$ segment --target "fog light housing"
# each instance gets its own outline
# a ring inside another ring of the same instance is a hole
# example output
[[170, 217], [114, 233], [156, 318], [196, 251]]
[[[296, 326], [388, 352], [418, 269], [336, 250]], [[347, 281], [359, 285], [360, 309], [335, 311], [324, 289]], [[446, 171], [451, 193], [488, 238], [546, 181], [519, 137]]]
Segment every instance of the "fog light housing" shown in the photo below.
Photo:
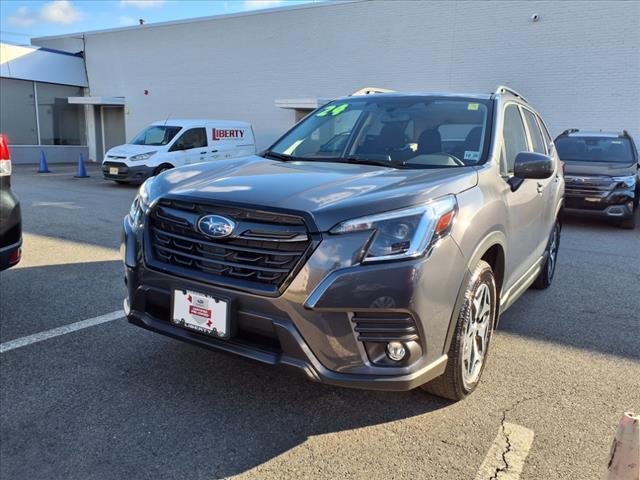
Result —
[[387, 344], [386, 349], [386, 353], [387, 357], [393, 361], [398, 362], [402, 361], [407, 355], [408, 351], [404, 344], [400, 342], [396, 341], [392, 341]]

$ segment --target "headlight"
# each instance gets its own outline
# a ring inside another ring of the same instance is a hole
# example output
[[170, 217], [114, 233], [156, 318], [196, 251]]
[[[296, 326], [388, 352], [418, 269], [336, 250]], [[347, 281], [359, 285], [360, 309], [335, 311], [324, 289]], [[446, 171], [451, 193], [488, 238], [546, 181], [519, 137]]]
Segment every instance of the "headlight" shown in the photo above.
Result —
[[148, 152], [141, 154], [140, 154], [130, 157], [130, 160], [133, 161], [140, 161], [145, 160], [149, 158], [154, 154], [157, 152], [155, 151], [150, 151], [152, 152]]
[[634, 188], [636, 183], [636, 177], [632, 175], [633, 176], [613, 177], [613, 181], [617, 182], [618, 186], [622, 188]]
[[330, 233], [337, 234], [371, 230], [374, 234], [362, 261], [367, 262], [409, 258], [417, 257], [423, 255], [436, 241], [449, 233], [457, 211], [457, 203], [454, 195], [448, 195], [437, 200], [418, 206], [355, 219], [343, 222], [331, 229]]
[[149, 192], [148, 190], [149, 184], [152, 179], [148, 179], [140, 186], [138, 193], [135, 198], [131, 205], [129, 215], [131, 220], [134, 225], [138, 225], [141, 221], [144, 215], [148, 212], [150, 204], [149, 203]]

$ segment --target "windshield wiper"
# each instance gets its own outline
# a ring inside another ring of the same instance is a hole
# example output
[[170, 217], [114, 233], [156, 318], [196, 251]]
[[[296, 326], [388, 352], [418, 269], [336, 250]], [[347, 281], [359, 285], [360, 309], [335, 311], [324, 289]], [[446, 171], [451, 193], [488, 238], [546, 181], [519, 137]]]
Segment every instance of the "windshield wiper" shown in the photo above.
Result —
[[[352, 155], [345, 157], [339, 157], [334, 160], [338, 162], [357, 164], [364, 164], [380, 166], [392, 168], [401, 168], [405, 166], [405, 161], [393, 160], [388, 156], [385, 156], [388, 158], [373, 158], [365, 156], [359, 155]], [[382, 157], [384, 155], [379, 155]]]
[[299, 160], [298, 158], [293, 156], [276, 152], [269, 150], [268, 150], [264, 152], [263, 151], [262, 156], [266, 158], [267, 157], [277, 159], [283, 161], [292, 161]]

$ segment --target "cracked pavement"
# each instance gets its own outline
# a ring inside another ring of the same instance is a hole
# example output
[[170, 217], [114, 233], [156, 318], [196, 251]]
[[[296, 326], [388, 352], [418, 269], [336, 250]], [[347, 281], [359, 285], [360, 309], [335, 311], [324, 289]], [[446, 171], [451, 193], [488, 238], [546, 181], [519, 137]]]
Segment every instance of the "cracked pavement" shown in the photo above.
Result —
[[[520, 479], [589, 479], [602, 477], [621, 412], [640, 406], [640, 319], [637, 314], [640, 309], [640, 230], [629, 231], [591, 220], [570, 219], [563, 230], [557, 275], [549, 291], [528, 291], [503, 317], [492, 343], [481, 385], [469, 399], [455, 404], [417, 392], [391, 393], [338, 389], [308, 382], [302, 376], [190, 346], [132, 327], [122, 319], [4, 353], [0, 358], [0, 478], [21, 479], [245, 479], [361, 478], [457, 480], [474, 478], [499, 431], [505, 436], [497, 454], [510, 466], [517, 446], [508, 443], [518, 433], [510, 426], [521, 426], [535, 433]], [[73, 179], [75, 167], [50, 166], [57, 176], [37, 176], [35, 167], [15, 166], [13, 185], [22, 202], [26, 240], [22, 266], [0, 274], [0, 337], [3, 342], [121, 309], [124, 291], [118, 248], [121, 223], [136, 190], [105, 182], [91, 165], [91, 179]], [[488, 475], [505, 480], [508, 469]]]

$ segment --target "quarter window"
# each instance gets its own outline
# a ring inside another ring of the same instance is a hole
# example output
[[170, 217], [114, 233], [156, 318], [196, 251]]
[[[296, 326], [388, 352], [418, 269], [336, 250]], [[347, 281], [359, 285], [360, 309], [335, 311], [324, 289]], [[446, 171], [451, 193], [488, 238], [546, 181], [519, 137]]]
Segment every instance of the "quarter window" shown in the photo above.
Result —
[[535, 117], [535, 114], [529, 110], [523, 108], [524, 116], [530, 134], [532, 143], [533, 151], [537, 153], [545, 154], [547, 153], [544, 140]]
[[514, 163], [517, 154], [523, 151], [528, 151], [528, 146], [522, 118], [520, 114], [519, 109], [515, 104], [509, 104], [505, 110], [503, 130], [504, 154], [504, 158], [502, 167], [503, 173], [509, 174], [513, 172]]

